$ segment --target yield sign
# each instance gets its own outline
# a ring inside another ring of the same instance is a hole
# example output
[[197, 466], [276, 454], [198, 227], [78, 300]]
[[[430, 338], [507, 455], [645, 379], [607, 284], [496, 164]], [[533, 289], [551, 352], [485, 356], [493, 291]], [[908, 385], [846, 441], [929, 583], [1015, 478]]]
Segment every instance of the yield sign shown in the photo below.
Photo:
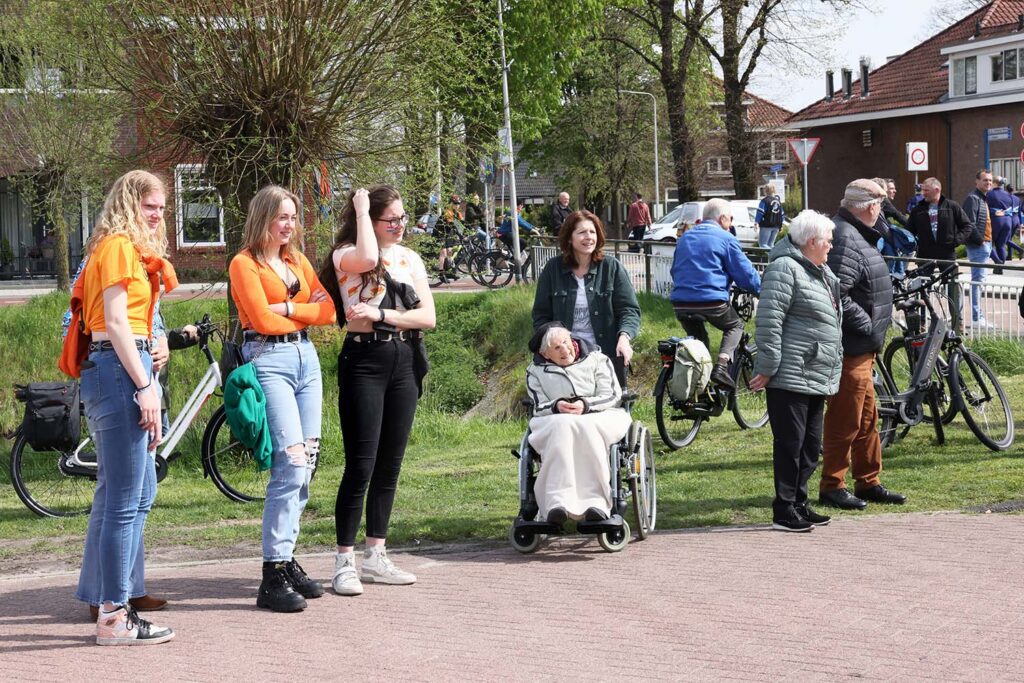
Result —
[[786, 139], [795, 155], [802, 165], [806, 166], [816, 150], [820, 142], [820, 138], [795, 138], [791, 139]]

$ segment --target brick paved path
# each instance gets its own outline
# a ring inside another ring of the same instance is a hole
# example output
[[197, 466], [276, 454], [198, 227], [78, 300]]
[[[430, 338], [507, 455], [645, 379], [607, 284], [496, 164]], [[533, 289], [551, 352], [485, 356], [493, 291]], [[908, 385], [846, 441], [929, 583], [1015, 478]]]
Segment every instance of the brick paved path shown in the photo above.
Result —
[[[73, 600], [71, 574], [0, 579], [0, 678], [59, 681], [131, 679], [156, 680], [569, 680], [829, 680], [840, 679], [1016, 681], [1024, 679], [1024, 517], [1013, 515], [906, 514], [840, 519], [805, 536], [752, 527], [661, 533], [614, 556], [602, 552], [595, 543], [564, 539], [532, 556], [520, 556], [510, 549], [459, 547], [448, 552], [394, 555], [399, 564], [419, 574], [414, 587], [368, 586], [363, 597], [341, 598], [329, 592], [301, 614], [279, 615], [253, 608], [259, 565], [257, 560], [149, 568], [149, 592], [174, 601], [158, 621], [178, 629], [173, 643], [145, 648], [98, 648], [83, 606]], [[311, 575], [329, 582], [334, 558], [321, 554], [302, 559]]]

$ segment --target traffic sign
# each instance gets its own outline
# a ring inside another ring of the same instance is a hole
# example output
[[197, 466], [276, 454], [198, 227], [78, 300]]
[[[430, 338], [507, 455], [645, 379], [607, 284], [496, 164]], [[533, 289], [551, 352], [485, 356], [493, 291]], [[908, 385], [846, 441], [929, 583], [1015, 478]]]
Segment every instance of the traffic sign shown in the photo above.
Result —
[[795, 155], [802, 165], [806, 166], [816, 150], [820, 142], [820, 138], [795, 138], [791, 139], [786, 139]]
[[1024, 139], [1024, 123], [1023, 121], [1020, 128], [1021, 138]]
[[1010, 126], [1003, 126], [1005, 127], [992, 128], [986, 129], [986, 134], [988, 141], [1008, 140], [1012, 139], [1012, 132]]
[[928, 142], [910, 142], [906, 144], [907, 156], [907, 171], [928, 171]]
[[769, 172], [772, 173], [777, 173], [782, 170], [784, 166], [781, 164], [774, 164], [769, 167]]

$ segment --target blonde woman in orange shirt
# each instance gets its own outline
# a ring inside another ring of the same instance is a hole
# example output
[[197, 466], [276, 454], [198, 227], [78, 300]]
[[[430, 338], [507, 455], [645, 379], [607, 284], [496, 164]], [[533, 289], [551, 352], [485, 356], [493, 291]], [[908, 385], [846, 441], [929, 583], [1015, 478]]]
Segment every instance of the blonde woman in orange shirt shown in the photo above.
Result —
[[117, 179], [108, 193], [96, 228], [87, 246], [88, 262], [82, 275], [82, 322], [92, 338], [87, 359], [81, 364], [81, 396], [98, 457], [98, 483], [91, 513], [98, 528], [100, 606], [96, 628], [96, 642], [101, 645], [135, 645], [164, 643], [174, 637], [172, 629], [159, 627], [139, 618], [129, 601], [131, 570], [140, 551], [144, 524], [156, 491], [155, 467], [148, 452], [161, 442], [160, 399], [154, 382], [150, 343], [154, 305], [159, 292], [161, 274], [167, 291], [177, 285], [172, 266], [162, 258], [166, 249], [164, 214], [166, 192], [163, 183], [151, 173], [134, 170]]
[[322, 379], [318, 355], [307, 335], [306, 327], [334, 322], [334, 305], [302, 251], [302, 238], [298, 197], [282, 187], [270, 186], [261, 189], [250, 203], [244, 231], [243, 248], [229, 263], [230, 290], [244, 331], [243, 357], [253, 362], [258, 380], [266, 396], [266, 409], [274, 452], [264, 507], [262, 531], [263, 575], [256, 606], [282, 612], [300, 611], [306, 607], [305, 599], [321, 597], [323, 586], [309, 578], [293, 557], [300, 517], [308, 499], [310, 477], [318, 459], [322, 411]]

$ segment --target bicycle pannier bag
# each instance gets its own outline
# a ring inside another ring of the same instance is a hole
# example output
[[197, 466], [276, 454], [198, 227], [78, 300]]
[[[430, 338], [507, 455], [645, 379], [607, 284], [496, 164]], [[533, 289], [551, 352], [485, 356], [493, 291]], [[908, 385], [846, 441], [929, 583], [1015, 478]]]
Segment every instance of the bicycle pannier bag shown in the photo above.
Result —
[[26, 406], [21, 430], [29, 444], [36, 450], [45, 450], [49, 449], [68, 450], [73, 449], [81, 439], [81, 421], [79, 391], [78, 381], [50, 382], [35, 383], [16, 386], [16, 397], [25, 402]]
[[677, 400], [693, 400], [706, 388], [709, 382], [713, 364], [710, 353], [703, 343], [692, 337], [685, 337], [677, 343], [673, 371], [668, 388], [672, 397]]

